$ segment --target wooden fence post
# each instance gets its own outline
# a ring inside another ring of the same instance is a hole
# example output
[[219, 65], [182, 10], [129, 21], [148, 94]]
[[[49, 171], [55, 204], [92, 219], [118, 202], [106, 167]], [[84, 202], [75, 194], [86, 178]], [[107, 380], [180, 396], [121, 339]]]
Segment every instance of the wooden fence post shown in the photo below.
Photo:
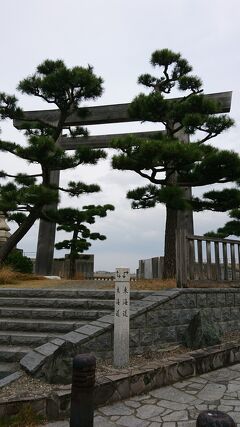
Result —
[[176, 277], [177, 287], [187, 287], [188, 283], [188, 246], [186, 229], [181, 227], [177, 227], [176, 234]]

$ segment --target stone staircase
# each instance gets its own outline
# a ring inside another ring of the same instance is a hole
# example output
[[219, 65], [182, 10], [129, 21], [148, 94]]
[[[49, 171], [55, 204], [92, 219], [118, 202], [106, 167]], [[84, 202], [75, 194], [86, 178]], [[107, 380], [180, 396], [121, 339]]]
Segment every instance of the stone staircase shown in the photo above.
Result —
[[[27, 353], [32, 349], [41, 345], [54, 338], [59, 337], [90, 322], [113, 312], [114, 306], [114, 291], [88, 290], [27, 289], [6, 289], [0, 289], [0, 379], [14, 372], [18, 369], [18, 361]], [[138, 300], [142, 298], [146, 293], [134, 291], [131, 294], [131, 299]]]

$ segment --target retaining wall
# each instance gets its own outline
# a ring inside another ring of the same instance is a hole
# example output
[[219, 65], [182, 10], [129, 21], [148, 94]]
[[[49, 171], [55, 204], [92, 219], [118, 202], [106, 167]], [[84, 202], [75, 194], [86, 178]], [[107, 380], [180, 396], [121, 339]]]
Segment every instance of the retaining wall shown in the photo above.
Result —
[[[207, 310], [215, 322], [219, 324], [223, 331], [232, 331], [240, 328], [240, 289], [231, 289], [191, 289], [167, 290], [153, 293], [140, 300], [132, 303], [130, 313], [130, 353], [140, 354], [146, 351], [159, 349], [169, 343], [181, 343], [185, 332], [193, 316], [201, 309]], [[58, 339], [54, 339], [28, 353], [20, 362], [23, 368], [38, 378], [43, 378], [50, 383], [67, 383], [71, 382], [72, 359], [76, 354], [92, 352], [99, 358], [104, 359], [112, 356], [113, 342], [113, 326], [114, 320], [113, 315], [108, 315], [65, 335]]]

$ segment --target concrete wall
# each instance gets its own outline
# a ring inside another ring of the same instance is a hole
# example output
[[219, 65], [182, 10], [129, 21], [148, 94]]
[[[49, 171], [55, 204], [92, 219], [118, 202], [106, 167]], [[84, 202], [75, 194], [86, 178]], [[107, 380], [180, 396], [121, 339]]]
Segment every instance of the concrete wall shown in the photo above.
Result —
[[[92, 254], [87, 255], [83, 254], [78, 257], [80, 258], [76, 260], [76, 278], [93, 278], [94, 274], [94, 255]], [[68, 278], [69, 270], [69, 260], [67, 255], [66, 254], [65, 258], [55, 258], [53, 261], [53, 266], [52, 275], [59, 276], [63, 278]], [[34, 265], [35, 265], [35, 260], [32, 260]]]
[[137, 270], [137, 278], [140, 279], [154, 279], [158, 278], [160, 279], [162, 278], [163, 268], [164, 257], [154, 257], [152, 258], [143, 260], [139, 260], [139, 267]]

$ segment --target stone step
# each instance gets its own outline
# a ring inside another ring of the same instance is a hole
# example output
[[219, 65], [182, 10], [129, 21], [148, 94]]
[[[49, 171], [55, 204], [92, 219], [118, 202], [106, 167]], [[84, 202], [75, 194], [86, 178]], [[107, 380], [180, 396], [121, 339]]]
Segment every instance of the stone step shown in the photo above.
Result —
[[0, 362], [18, 362], [22, 357], [23, 359], [24, 355], [30, 351], [31, 351], [31, 348], [26, 346], [8, 346], [0, 345]]
[[42, 308], [5, 307], [0, 307], [0, 318], [9, 318], [36, 319], [40, 319], [69, 320], [73, 319], [90, 321], [95, 320], [112, 312], [111, 310], [88, 310], [66, 309], [57, 309], [50, 307], [48, 309]]
[[21, 298], [54, 298], [59, 299], [63, 298], [68, 299], [76, 298], [81, 299], [104, 299], [102, 300], [114, 299], [114, 291], [110, 290], [105, 291], [97, 290], [91, 290], [63, 289], [65, 290], [57, 289], [30, 289], [20, 288], [22, 289], [14, 288], [0, 288], [0, 297]]
[[39, 346], [43, 344], [52, 339], [57, 338], [62, 336], [62, 334], [58, 333], [52, 333], [28, 332], [14, 331], [9, 330], [5, 331], [0, 331], [0, 346], [1, 344], [13, 346], [25, 345], [33, 347]]
[[[63, 290], [59, 289], [32, 289], [4, 288], [0, 288], [0, 297], [21, 298], [51, 298], [62, 299], [60, 298], [69, 299], [83, 299], [90, 300], [88, 299], [99, 300], [114, 300], [114, 290], [88, 290], [66, 289]], [[131, 291], [131, 299], [139, 300], [148, 295], [152, 295], [152, 291], [144, 291]]]
[[19, 365], [16, 363], [9, 363], [3, 362], [1, 363], [0, 364], [0, 380], [9, 375], [15, 372], [19, 369]]
[[73, 330], [78, 328], [86, 324], [86, 321], [68, 321], [54, 320], [56, 321], [50, 320], [26, 319], [22, 319], [0, 318], [0, 330], [3, 331], [13, 330], [18, 331], [49, 332], [54, 333], [52, 332], [61, 333], [66, 333]]
[[96, 309], [110, 309], [114, 307], [114, 301], [112, 300], [77, 299], [69, 298], [63, 298], [59, 299], [53, 298], [36, 298], [34, 297], [30, 298], [0, 297], [0, 307], [13, 307], [17, 306], [26, 307], [48, 307], [61, 308]]

